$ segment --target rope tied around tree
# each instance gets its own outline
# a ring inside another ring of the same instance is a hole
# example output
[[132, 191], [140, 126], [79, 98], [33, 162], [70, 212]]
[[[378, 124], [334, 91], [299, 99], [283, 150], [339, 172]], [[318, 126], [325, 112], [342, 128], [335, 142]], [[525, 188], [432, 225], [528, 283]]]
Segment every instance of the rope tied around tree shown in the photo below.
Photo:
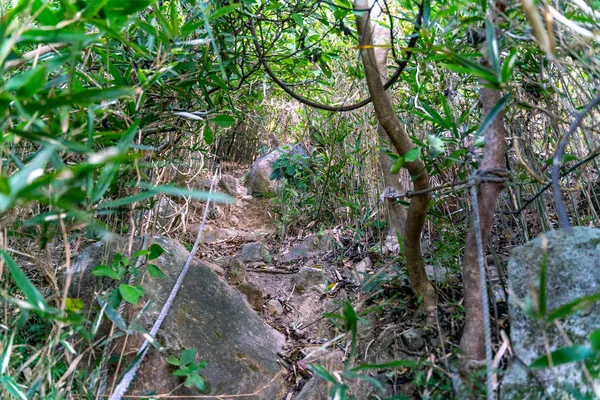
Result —
[[481, 226], [479, 213], [478, 194], [478, 188], [483, 183], [493, 183], [502, 184], [508, 181], [509, 177], [507, 170], [503, 168], [492, 168], [488, 169], [475, 171], [467, 183], [470, 190], [473, 214], [473, 218], [477, 249], [477, 255], [479, 271], [484, 328], [485, 342], [486, 366], [486, 378], [487, 400], [495, 400], [492, 365], [493, 359], [491, 339], [491, 333], [489, 309], [489, 301], [487, 287], [486, 271], [483, 240], [481, 233]]

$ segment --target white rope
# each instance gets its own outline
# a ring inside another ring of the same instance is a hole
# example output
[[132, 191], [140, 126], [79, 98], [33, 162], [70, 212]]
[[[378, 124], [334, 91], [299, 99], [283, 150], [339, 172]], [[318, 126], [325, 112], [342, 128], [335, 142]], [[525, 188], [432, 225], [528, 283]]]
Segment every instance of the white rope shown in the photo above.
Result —
[[[210, 203], [210, 195], [207, 200], [202, 221], [198, 233], [195, 243], [177, 280], [159, 315], [150, 332], [150, 336], [154, 338], [160, 328], [170, 309], [188, 271], [192, 261], [199, 247], [208, 214]], [[145, 357], [149, 349], [149, 341], [147, 338], [136, 354], [137, 360], [130, 370], [128, 370], [111, 395], [110, 400], [121, 400], [126, 393]], [[212, 194], [218, 175], [216, 171], [208, 194]]]

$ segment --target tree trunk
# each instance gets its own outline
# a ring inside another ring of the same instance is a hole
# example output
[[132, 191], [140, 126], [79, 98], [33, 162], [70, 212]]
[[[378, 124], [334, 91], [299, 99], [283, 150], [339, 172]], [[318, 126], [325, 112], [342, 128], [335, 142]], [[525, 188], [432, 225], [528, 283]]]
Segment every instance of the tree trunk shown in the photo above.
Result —
[[[377, 64], [373, 43], [373, 30], [368, 12], [357, 15], [357, 28], [360, 40], [361, 56], [363, 65], [365, 69], [365, 75], [377, 118], [397, 151], [402, 157], [415, 146], [407, 134], [394, 112], [390, 95], [385, 90]], [[430, 282], [425, 271], [421, 247], [421, 236], [431, 195], [427, 193], [418, 196], [412, 197], [406, 219], [406, 224], [403, 237], [408, 274], [412, 288], [416, 295], [423, 299], [421, 310], [427, 314], [429, 323], [433, 322], [436, 309], [436, 293]], [[429, 177], [421, 158], [404, 164], [413, 178], [414, 190], [418, 191], [430, 188]], [[370, 6], [366, 0], [355, 0], [354, 5], [356, 9], [366, 9]]]
[[[406, 212], [403, 205], [399, 204], [395, 199], [386, 197], [385, 202], [388, 213], [389, 229], [387, 235], [395, 238], [396, 234], [404, 235], [406, 222]], [[403, 191], [403, 186], [400, 181], [400, 175], [392, 174], [390, 171], [393, 164], [392, 160], [382, 148], [379, 155], [385, 189], [390, 188], [399, 193]], [[389, 47], [378, 47], [374, 49], [377, 68], [383, 85], [388, 75], [387, 68], [387, 63], [389, 51]], [[373, 25], [373, 43], [377, 45], [389, 45], [391, 41], [389, 31], [380, 25]], [[382, 123], [378, 123], [377, 132], [379, 137], [380, 147], [389, 142], [389, 136], [381, 124]], [[385, 93], [389, 97], [390, 95], [389, 90]]]
[[[471, 220], [466, 243], [463, 267], [464, 302], [466, 314], [465, 325], [460, 345], [464, 353], [465, 359], [461, 368], [463, 375], [468, 374], [471, 369], [485, 359], [485, 346], [481, 290], [480, 279], [475, 230]], [[503, 120], [503, 113], [499, 112], [484, 134], [485, 140], [484, 154], [483, 159], [479, 167], [480, 171], [505, 168], [505, 130]], [[484, 247], [491, 229], [497, 199], [504, 187], [504, 183], [480, 182], [478, 196], [478, 211], [480, 219], [481, 235]], [[483, 108], [483, 115], [487, 115], [501, 99], [501, 93], [497, 90], [481, 87], [480, 96]], [[489, 68], [488, 62], [484, 57], [482, 64]], [[484, 41], [483, 48], [487, 46]]]

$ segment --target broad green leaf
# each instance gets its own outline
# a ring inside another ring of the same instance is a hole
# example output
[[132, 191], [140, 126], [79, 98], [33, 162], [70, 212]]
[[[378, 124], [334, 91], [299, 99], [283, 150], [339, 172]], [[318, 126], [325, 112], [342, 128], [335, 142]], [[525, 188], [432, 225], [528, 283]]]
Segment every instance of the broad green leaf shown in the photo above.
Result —
[[218, 9], [208, 17], [209, 22], [214, 20], [230, 13], [234, 11], [241, 6], [241, 3], [237, 3], [231, 5], [225, 6]]
[[120, 280], [121, 278], [118, 273], [111, 268], [107, 266], [103, 265], [100, 265], [93, 268], [92, 273], [93, 275], [101, 277], [108, 277], [115, 280]]
[[205, 143], [209, 145], [213, 143], [214, 139], [214, 135], [212, 130], [209, 125], [210, 124], [206, 124], [203, 131], [203, 136]]
[[223, 127], [229, 127], [235, 124], [235, 119], [229, 115], [221, 114], [222, 115], [217, 115], [211, 118], [211, 121], [217, 125]]
[[84, 302], [79, 298], [72, 298], [68, 297], [66, 300], [66, 304], [65, 305], [67, 310], [76, 312], [82, 310], [84, 307]]
[[390, 173], [393, 174], [398, 174], [400, 170], [404, 164], [404, 157], [401, 156], [396, 159], [396, 160], [393, 164], [390, 169]]
[[155, 0], [109, 0], [106, 5], [104, 9], [107, 17], [125, 17], [133, 14], [144, 9], [149, 6], [153, 4]]
[[118, 288], [119, 292], [124, 300], [131, 304], [132, 304], [136, 305], [140, 298], [140, 294], [138, 290], [130, 285], [126, 284], [120, 284]]
[[190, 364], [194, 361], [196, 357], [197, 351], [196, 349], [187, 349], [182, 352], [180, 359], [181, 365], [186, 366]]
[[48, 305], [40, 292], [25, 274], [17, 263], [12, 258], [8, 253], [0, 249], [0, 253], [6, 263], [8, 270], [17, 286], [26, 298], [27, 302], [33, 306], [35, 310], [38, 310], [43, 312], [49, 309]]
[[167, 278], [167, 277], [161, 269], [157, 266], [153, 264], [148, 264], [147, 269], [149, 274], [151, 278], [156, 278], [161, 277], [165, 279]]
[[46, 76], [47, 70], [45, 65], [39, 65], [20, 74], [12, 77], [5, 85], [5, 90], [10, 91], [17, 91], [17, 96], [25, 98], [31, 97], [39, 91], [43, 87], [46, 82]]
[[162, 254], [166, 252], [166, 250], [161, 246], [157, 243], [154, 243], [150, 246], [149, 251], [150, 251], [148, 259], [150, 260], [154, 260], [161, 256]]
[[573, 346], [562, 348], [551, 353], [543, 356], [534, 361], [529, 367], [534, 369], [539, 368], [546, 368], [550, 367], [549, 357], [552, 361], [552, 366], [557, 366], [577, 361], [581, 361], [599, 356], [591, 347], [585, 346]]
[[420, 154], [420, 147], [412, 147], [404, 156], [405, 162], [412, 162], [418, 159]]
[[176, 366], [180, 366], [181, 364], [179, 358], [178, 358], [173, 354], [169, 356], [167, 360], [168, 364]]
[[204, 380], [203, 379], [200, 375], [196, 374], [192, 374], [187, 377], [186, 382], [186, 386], [191, 387], [191, 386], [195, 387], [199, 390], [204, 390], [205, 384]]

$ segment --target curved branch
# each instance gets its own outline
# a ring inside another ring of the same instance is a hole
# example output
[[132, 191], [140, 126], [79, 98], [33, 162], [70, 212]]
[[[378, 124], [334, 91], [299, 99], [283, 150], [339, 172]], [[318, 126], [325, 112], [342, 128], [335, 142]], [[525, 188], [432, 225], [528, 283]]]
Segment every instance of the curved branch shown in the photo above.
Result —
[[[372, 101], [371, 96], [357, 103], [338, 107], [320, 103], [301, 96], [295, 92], [279, 78], [275, 74], [270, 67], [265, 58], [254, 27], [254, 20], [251, 16], [249, 19], [250, 25], [250, 30], [258, 58], [268, 75], [279, 87], [296, 100], [311, 107], [327, 111], [338, 112], [344, 112], [358, 109], [368, 104]], [[419, 4], [419, 12], [415, 28], [407, 47], [409, 49], [406, 53], [406, 59], [400, 62], [396, 71], [384, 86], [386, 90], [396, 82], [406, 67], [413, 53], [412, 48], [414, 48], [419, 37], [418, 32], [422, 22], [423, 4]]]

